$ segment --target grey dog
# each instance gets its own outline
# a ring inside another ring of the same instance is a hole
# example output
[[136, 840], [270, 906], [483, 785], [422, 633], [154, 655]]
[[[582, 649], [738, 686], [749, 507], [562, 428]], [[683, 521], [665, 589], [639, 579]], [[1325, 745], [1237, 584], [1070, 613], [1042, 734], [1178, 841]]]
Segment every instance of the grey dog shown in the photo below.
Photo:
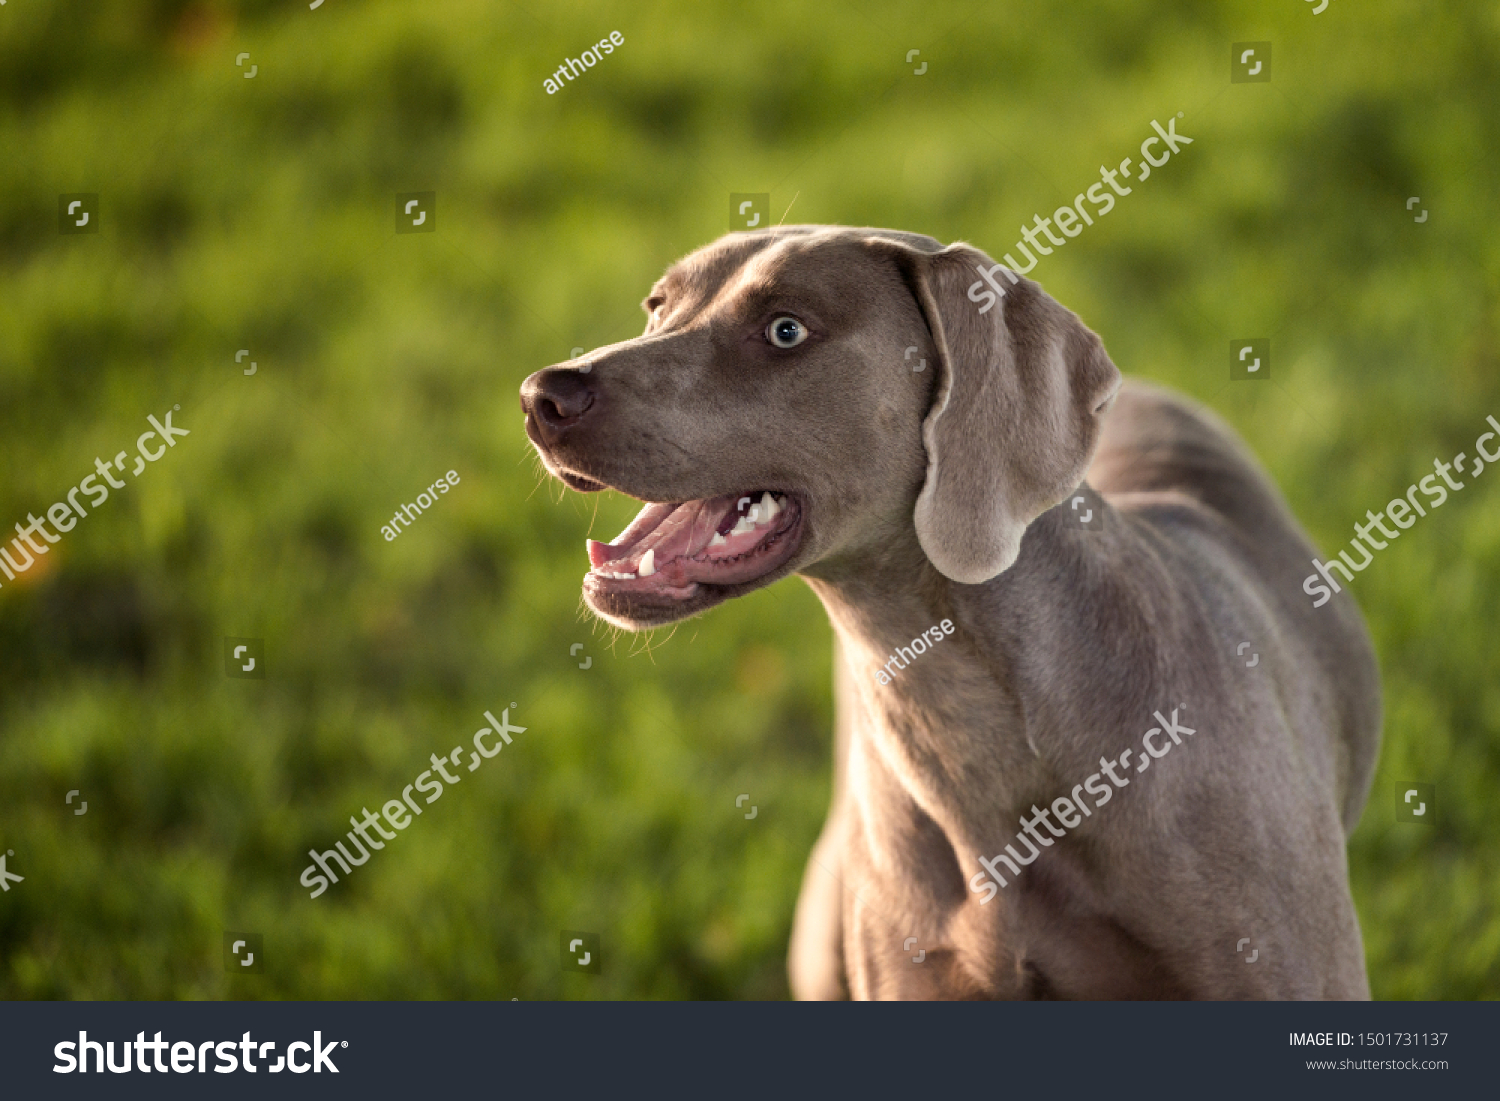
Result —
[[645, 334], [530, 375], [520, 389], [528, 433], [551, 473], [580, 492], [614, 488], [647, 504], [613, 544], [591, 542], [583, 597], [601, 618], [634, 631], [670, 623], [798, 572], [821, 599], [835, 632], [835, 778], [831, 809], [804, 876], [788, 957], [792, 991], [805, 998], [1368, 998], [1361, 935], [1348, 883], [1345, 847], [1372, 783], [1382, 718], [1378, 666], [1360, 613], [1347, 594], [1316, 610], [1300, 589], [1313, 546], [1268, 478], [1226, 424], [1181, 397], [1122, 379], [1097, 336], [1032, 282], [1012, 275], [998, 304], [982, 311], [964, 290], [995, 263], [976, 248], [890, 230], [797, 226], [729, 235], [677, 262], [650, 292]]

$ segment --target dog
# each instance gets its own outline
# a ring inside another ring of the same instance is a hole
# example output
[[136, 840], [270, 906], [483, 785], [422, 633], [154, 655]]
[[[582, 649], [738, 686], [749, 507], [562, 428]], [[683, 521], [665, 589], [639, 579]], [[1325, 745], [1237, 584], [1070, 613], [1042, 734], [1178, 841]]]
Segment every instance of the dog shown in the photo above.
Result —
[[[1033, 282], [1009, 272], [998, 306], [981, 313], [964, 290], [995, 262], [970, 245], [880, 229], [796, 226], [730, 234], [676, 262], [645, 299], [645, 334], [534, 373], [520, 387], [527, 432], [550, 474], [583, 493], [612, 487], [646, 504], [612, 544], [589, 541], [584, 601], [607, 622], [634, 631], [674, 622], [798, 572], [821, 599], [835, 632], [835, 772], [830, 813], [803, 876], [787, 963], [797, 998], [1356, 999], [1370, 997], [1344, 850], [1372, 783], [1382, 721], [1378, 667], [1363, 619], [1348, 594], [1315, 610], [1299, 586], [1314, 547], [1248, 449], [1213, 414], [1159, 387], [1123, 382], [1098, 336]], [[1040, 832], [1041, 808], [1055, 807], [1158, 719], [1173, 729], [1120, 767], [1127, 782], [1062, 836]], [[1033, 860], [1003, 861], [1032, 814]], [[936, 626], [921, 657], [900, 662]], [[981, 892], [987, 866], [1004, 881]]]

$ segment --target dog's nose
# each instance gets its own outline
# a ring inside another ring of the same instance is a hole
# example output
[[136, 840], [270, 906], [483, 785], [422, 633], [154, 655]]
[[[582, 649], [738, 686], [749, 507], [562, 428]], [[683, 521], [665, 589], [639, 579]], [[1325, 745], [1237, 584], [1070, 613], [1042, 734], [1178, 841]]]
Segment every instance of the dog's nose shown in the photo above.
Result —
[[548, 368], [531, 375], [522, 385], [520, 399], [523, 410], [547, 439], [551, 439], [558, 433], [578, 423], [594, 404], [595, 398], [594, 390], [587, 376], [575, 369]]

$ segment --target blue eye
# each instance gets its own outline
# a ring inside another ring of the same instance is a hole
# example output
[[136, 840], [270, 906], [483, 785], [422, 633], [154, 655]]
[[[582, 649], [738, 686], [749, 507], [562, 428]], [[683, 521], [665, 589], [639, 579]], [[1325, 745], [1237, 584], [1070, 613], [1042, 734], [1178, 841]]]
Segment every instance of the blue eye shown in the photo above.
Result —
[[767, 328], [767, 338], [775, 346], [781, 348], [789, 348], [801, 343], [809, 335], [806, 327], [797, 319], [787, 316], [776, 318]]

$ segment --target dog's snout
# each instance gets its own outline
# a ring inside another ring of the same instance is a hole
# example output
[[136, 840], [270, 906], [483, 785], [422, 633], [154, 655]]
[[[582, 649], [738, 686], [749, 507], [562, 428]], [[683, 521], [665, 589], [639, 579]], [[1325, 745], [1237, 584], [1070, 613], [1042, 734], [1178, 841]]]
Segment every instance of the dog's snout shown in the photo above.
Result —
[[589, 378], [578, 370], [550, 368], [530, 376], [523, 384], [521, 394], [522, 408], [546, 438], [552, 438], [558, 433], [578, 423], [595, 404], [595, 393]]

